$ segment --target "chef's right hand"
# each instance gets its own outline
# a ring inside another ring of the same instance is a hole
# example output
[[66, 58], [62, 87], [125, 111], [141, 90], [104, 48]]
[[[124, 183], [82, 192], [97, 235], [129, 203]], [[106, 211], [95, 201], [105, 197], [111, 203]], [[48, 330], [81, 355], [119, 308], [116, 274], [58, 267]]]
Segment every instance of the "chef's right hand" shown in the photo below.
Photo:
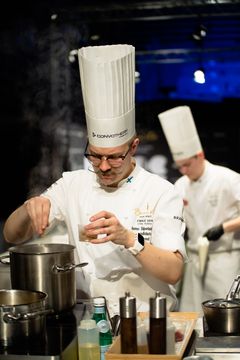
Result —
[[49, 199], [45, 197], [41, 196], [36, 196], [25, 201], [24, 205], [32, 223], [33, 228], [35, 232], [39, 235], [43, 235], [43, 234], [49, 223], [49, 217], [51, 204]]
[[211, 228], [206, 232], [205, 233], [203, 236], [203, 237], [207, 237], [209, 241], [217, 241], [224, 233], [223, 225], [221, 224], [217, 226], [215, 226]]

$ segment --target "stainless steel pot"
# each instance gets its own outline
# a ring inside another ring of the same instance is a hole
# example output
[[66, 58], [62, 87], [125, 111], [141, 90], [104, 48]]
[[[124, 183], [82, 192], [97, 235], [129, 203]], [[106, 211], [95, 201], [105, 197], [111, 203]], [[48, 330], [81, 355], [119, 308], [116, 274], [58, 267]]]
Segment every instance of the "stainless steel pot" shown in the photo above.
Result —
[[48, 297], [46, 301], [46, 308], [52, 309], [56, 312], [60, 312], [72, 308], [76, 303], [76, 291], [75, 268], [79, 266], [83, 266], [88, 263], [74, 265], [74, 246], [66, 244], [27, 244], [9, 248], [8, 250], [10, 255], [10, 266], [11, 284], [13, 289], [34, 290], [41, 291], [47, 293]]
[[48, 295], [42, 292], [10, 289], [12, 290], [0, 290], [0, 343], [5, 346], [13, 345], [28, 338], [38, 337], [44, 333], [45, 327], [45, 315], [52, 310], [45, 310], [45, 301]]
[[240, 333], [240, 300], [239, 296], [240, 288], [240, 274], [234, 280], [227, 295], [225, 299], [220, 298], [220, 299], [209, 300], [202, 303], [202, 307], [203, 311], [209, 330], [209, 331], [218, 333], [223, 334], [232, 335]]
[[209, 300], [202, 303], [203, 312], [209, 329], [209, 331], [224, 334], [232, 335], [240, 333], [240, 301], [238, 300], [215, 299], [213, 300]]

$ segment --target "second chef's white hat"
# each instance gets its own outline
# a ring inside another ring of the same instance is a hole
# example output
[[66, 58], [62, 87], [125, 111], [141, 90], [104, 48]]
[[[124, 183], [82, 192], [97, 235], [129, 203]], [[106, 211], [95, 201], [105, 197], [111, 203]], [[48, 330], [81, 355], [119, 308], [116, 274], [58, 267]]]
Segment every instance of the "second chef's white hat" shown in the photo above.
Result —
[[88, 136], [90, 144], [100, 147], [113, 147], [122, 145], [129, 141], [135, 134], [135, 48], [130, 45], [118, 45], [92, 46], [80, 48], [78, 52], [81, 85], [87, 125]]
[[176, 161], [183, 160], [198, 154], [203, 151], [192, 114], [191, 109], [187, 106], [179, 106], [158, 114], [159, 119], [161, 124], [174, 160]]

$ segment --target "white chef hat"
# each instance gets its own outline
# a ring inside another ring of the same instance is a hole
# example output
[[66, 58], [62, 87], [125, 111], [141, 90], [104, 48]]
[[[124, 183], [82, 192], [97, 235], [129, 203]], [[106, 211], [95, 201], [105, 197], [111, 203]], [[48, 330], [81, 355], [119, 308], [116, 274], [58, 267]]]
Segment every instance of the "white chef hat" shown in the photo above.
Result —
[[127, 143], [135, 134], [135, 48], [130, 45], [120, 44], [118, 45], [95, 46], [84, 47], [78, 50], [81, 85], [86, 117], [88, 135], [89, 141], [92, 145], [100, 147], [114, 147]]
[[160, 121], [174, 160], [183, 160], [198, 154], [203, 151], [201, 144], [190, 108], [187, 106], [179, 106], [158, 114], [158, 117]]

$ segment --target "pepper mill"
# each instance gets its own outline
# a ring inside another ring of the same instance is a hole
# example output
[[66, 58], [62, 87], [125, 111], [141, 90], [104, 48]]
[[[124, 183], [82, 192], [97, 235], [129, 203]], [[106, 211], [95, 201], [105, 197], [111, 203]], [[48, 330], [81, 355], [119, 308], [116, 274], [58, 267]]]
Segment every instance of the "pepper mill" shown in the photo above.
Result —
[[121, 320], [120, 325], [121, 353], [126, 354], [137, 354], [137, 327], [136, 304], [136, 298], [130, 295], [130, 292], [126, 292], [124, 297], [120, 297], [120, 318]]
[[149, 320], [150, 324], [149, 331], [149, 354], [166, 354], [166, 334], [167, 328], [166, 330], [167, 325], [166, 306], [166, 297], [161, 297], [159, 291], [157, 291], [154, 298], [150, 298], [150, 312], [149, 314], [150, 318]]

